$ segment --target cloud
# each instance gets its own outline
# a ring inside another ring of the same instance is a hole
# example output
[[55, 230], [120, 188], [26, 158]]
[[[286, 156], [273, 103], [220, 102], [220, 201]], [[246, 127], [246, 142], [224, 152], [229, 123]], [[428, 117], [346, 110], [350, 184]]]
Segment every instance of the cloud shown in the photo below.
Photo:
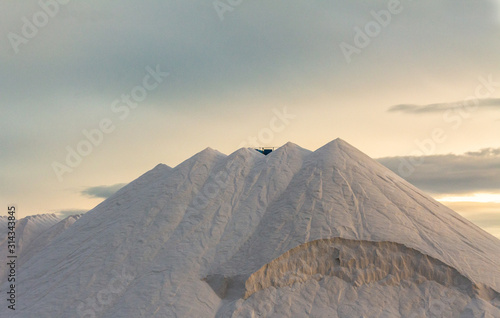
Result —
[[391, 107], [386, 111], [391, 112], [399, 112], [409, 114], [421, 114], [443, 112], [448, 110], [452, 110], [469, 109], [477, 107], [482, 108], [487, 108], [500, 109], [500, 98], [487, 98], [489, 99], [466, 100], [457, 102], [447, 103], [437, 103], [425, 105], [403, 104], [396, 105]]
[[121, 184], [117, 184], [108, 186], [100, 186], [90, 187], [80, 192], [84, 195], [95, 198], [103, 198], [105, 199], [109, 197], [115, 193], [125, 185], [124, 183], [119, 183]]
[[[476, 192], [500, 192], [500, 148], [487, 148], [479, 151], [469, 152], [459, 155], [450, 154], [448, 155], [437, 155], [417, 157], [390, 157], [377, 159], [378, 161], [414, 185], [426, 191], [437, 194], [441, 194], [452, 193], [456, 194]], [[413, 161], [418, 164], [412, 164]]]
[[54, 212], [61, 220], [73, 215], [77, 215], [86, 213], [87, 211], [88, 210], [72, 209], [65, 209], [67, 210], [62, 210]]
[[500, 156], [500, 148], [485, 148], [478, 151], [471, 152], [467, 152], [466, 155], [468, 156], [485, 157], [489, 157]]

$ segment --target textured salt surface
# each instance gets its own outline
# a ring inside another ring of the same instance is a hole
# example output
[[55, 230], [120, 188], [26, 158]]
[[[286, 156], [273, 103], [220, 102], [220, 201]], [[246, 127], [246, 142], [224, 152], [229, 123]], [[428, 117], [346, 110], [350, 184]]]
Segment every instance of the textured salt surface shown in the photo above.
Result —
[[313, 152], [289, 143], [267, 156], [250, 149], [241, 149], [228, 156], [208, 148], [174, 168], [159, 165], [128, 185], [61, 231], [57, 231], [31, 250], [19, 270], [18, 305], [15, 315], [0, 306], [0, 317], [339, 317], [500, 317], [500, 241], [434, 200], [342, 140], [338, 139]]

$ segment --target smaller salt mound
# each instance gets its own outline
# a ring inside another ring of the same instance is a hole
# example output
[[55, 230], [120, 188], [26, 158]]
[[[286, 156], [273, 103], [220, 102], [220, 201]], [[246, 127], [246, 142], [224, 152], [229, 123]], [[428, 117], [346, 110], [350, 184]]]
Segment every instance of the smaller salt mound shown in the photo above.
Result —
[[[16, 232], [16, 254], [19, 258], [23, 255], [25, 250], [34, 242], [36, 242], [36, 238], [54, 225], [61, 221], [55, 214], [41, 214], [39, 215], [27, 216], [16, 221], [15, 234]], [[2, 261], [7, 259], [7, 250], [8, 238], [7, 234], [8, 230], [7, 225], [8, 217], [0, 218], [0, 258]], [[0, 284], [5, 280], [7, 267], [2, 266], [0, 269]]]
[[246, 280], [244, 299], [248, 298], [258, 291], [271, 287], [280, 288], [303, 282], [311, 279], [320, 280], [327, 276], [335, 276], [356, 287], [377, 282], [382, 285], [398, 285], [405, 281], [421, 284], [428, 281], [432, 281], [449, 288], [454, 288], [472, 298], [478, 298], [489, 301], [499, 297], [498, 293], [484, 284], [476, 284], [453, 268], [440, 261], [404, 245], [391, 242], [374, 242], [335, 238], [318, 240], [303, 244], [286, 252], [254, 273]]
[[83, 214], [69, 216], [47, 229], [35, 238], [27, 247], [20, 256], [18, 261], [19, 267], [27, 261], [37, 253], [42, 252], [44, 248], [57, 238], [57, 236], [63, 232], [71, 226], [74, 222], [80, 218]]

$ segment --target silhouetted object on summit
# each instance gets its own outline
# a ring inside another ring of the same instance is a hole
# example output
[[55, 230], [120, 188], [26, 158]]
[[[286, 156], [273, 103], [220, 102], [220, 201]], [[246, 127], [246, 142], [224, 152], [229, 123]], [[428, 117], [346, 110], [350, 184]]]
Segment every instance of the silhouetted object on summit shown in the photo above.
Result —
[[275, 148], [276, 147], [262, 147], [258, 148], [255, 148], [255, 150], [265, 155], [267, 155], [272, 152]]

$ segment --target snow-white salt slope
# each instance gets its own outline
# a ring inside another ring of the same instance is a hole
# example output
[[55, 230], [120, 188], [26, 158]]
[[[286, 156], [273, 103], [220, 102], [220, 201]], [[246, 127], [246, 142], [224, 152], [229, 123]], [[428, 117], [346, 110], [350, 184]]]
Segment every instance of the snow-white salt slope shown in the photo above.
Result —
[[[54, 214], [41, 214], [39, 215], [27, 216], [16, 221], [15, 233], [16, 235], [16, 254], [19, 258], [24, 252], [35, 240], [38, 236], [61, 220]], [[7, 215], [0, 218], [0, 259], [5, 261], [8, 250], [7, 244], [8, 238], [7, 234], [8, 230], [7, 226], [8, 219]], [[0, 267], [0, 282], [3, 282], [5, 275], [4, 267]]]
[[289, 143], [267, 156], [250, 149], [241, 149], [228, 156], [208, 148], [172, 169], [164, 165], [159, 165], [125, 187], [75, 222], [19, 268], [18, 309], [14, 315], [1, 305], [0, 316], [27, 317], [341, 317], [500, 317], [500, 241], [434, 200], [342, 140], [338, 139], [313, 152]]

